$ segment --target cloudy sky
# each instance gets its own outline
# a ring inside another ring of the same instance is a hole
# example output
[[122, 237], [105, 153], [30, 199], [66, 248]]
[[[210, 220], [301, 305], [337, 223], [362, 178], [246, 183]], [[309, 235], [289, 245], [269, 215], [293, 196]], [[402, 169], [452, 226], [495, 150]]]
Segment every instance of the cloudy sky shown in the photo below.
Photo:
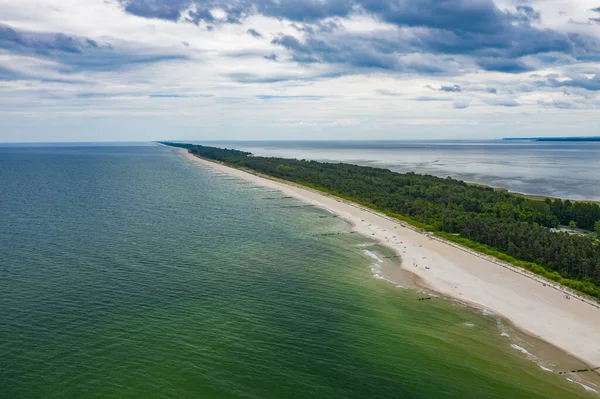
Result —
[[0, 5], [0, 141], [126, 141], [169, 139], [380, 139], [497, 138], [505, 136], [600, 135], [600, 0], [76, 0], [1, 0]]

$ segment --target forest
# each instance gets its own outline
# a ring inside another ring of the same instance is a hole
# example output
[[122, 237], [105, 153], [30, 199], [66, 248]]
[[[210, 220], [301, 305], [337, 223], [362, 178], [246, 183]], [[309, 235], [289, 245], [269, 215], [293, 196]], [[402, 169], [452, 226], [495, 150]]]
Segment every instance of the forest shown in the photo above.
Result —
[[254, 156], [247, 152], [196, 145], [164, 142], [160, 144], [185, 148], [192, 154], [208, 159], [300, 184], [332, 194], [377, 210], [443, 237], [521, 267], [589, 295], [600, 298], [600, 244], [592, 235], [577, 235], [553, 230], [560, 225], [567, 225], [593, 231], [600, 222], [600, 205], [593, 203], [555, 199], [535, 200], [486, 187], [471, 185], [459, 180], [412, 173], [398, 173], [385, 169], [341, 163], [328, 163], [303, 160]]

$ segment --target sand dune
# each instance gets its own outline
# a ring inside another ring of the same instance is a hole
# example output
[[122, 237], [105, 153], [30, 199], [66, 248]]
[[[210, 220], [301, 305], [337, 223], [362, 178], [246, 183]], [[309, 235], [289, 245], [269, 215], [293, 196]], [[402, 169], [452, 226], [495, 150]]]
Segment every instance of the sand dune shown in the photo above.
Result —
[[355, 231], [395, 250], [403, 259], [403, 268], [417, 275], [431, 289], [442, 294], [488, 310], [507, 319], [524, 332], [547, 342], [578, 358], [594, 368], [600, 366], [600, 308], [594, 302], [587, 302], [570, 294], [571, 299], [566, 299], [564, 291], [549, 285], [538, 277], [492, 259], [487, 258], [454, 244], [429, 236], [390, 218], [354, 204], [305, 188], [273, 180], [195, 157], [183, 150], [187, 157], [198, 163], [249, 181], [261, 186], [279, 189], [285, 194], [310, 203], [338, 215], [351, 223]]

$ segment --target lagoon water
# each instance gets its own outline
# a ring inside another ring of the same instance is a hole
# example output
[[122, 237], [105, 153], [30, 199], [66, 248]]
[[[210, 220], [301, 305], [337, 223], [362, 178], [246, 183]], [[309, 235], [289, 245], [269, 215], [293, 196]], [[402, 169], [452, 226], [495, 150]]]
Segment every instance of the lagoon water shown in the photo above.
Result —
[[[124, 146], [0, 147], [0, 398], [164, 397], [169, 398], [307, 398], [574, 398], [595, 396], [579, 385], [541, 367], [522, 351], [536, 351], [526, 340], [495, 317], [440, 298], [419, 302], [425, 294], [374, 278], [372, 265], [385, 257], [387, 251], [347, 231], [347, 224], [337, 218], [274, 192], [199, 167], [171, 149], [152, 145]], [[541, 363], [546, 368], [557, 370], [551, 363]]]
[[445, 177], [450, 176], [461, 180], [503, 188], [516, 192], [580, 200], [584, 199], [600, 201], [599, 173], [600, 169], [600, 142], [540, 142], [487, 140], [483, 141], [318, 141], [309, 142], [279, 141], [247, 142], [220, 142], [212, 144], [249, 151], [257, 155], [286, 157], [350, 163], [387, 168], [400, 172], [413, 172]]

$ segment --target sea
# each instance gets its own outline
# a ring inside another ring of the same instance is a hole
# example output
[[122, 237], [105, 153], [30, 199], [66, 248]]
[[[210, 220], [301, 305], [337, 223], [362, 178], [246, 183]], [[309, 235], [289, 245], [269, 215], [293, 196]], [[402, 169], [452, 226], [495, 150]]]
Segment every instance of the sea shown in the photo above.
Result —
[[92, 144], [0, 146], [0, 398], [483, 398], [593, 398], [597, 387], [578, 379], [576, 374], [558, 374], [572, 366], [541, 343], [520, 333], [495, 315], [399, 282], [388, 281], [380, 272], [385, 262], [393, 262], [391, 254], [367, 238], [351, 233], [345, 221], [284, 195], [197, 165], [173, 149], [149, 143], [124, 145]]
[[476, 141], [448, 140], [444, 141], [268, 141], [200, 142], [216, 146], [240, 149], [262, 156], [272, 156], [335, 162], [344, 162], [362, 165], [387, 168], [399, 172], [412, 172], [432, 175], [444, 178], [448, 176], [471, 183], [477, 183], [520, 193], [569, 199], [600, 201], [599, 173], [600, 169], [600, 142], [557, 142], [482, 140]]

